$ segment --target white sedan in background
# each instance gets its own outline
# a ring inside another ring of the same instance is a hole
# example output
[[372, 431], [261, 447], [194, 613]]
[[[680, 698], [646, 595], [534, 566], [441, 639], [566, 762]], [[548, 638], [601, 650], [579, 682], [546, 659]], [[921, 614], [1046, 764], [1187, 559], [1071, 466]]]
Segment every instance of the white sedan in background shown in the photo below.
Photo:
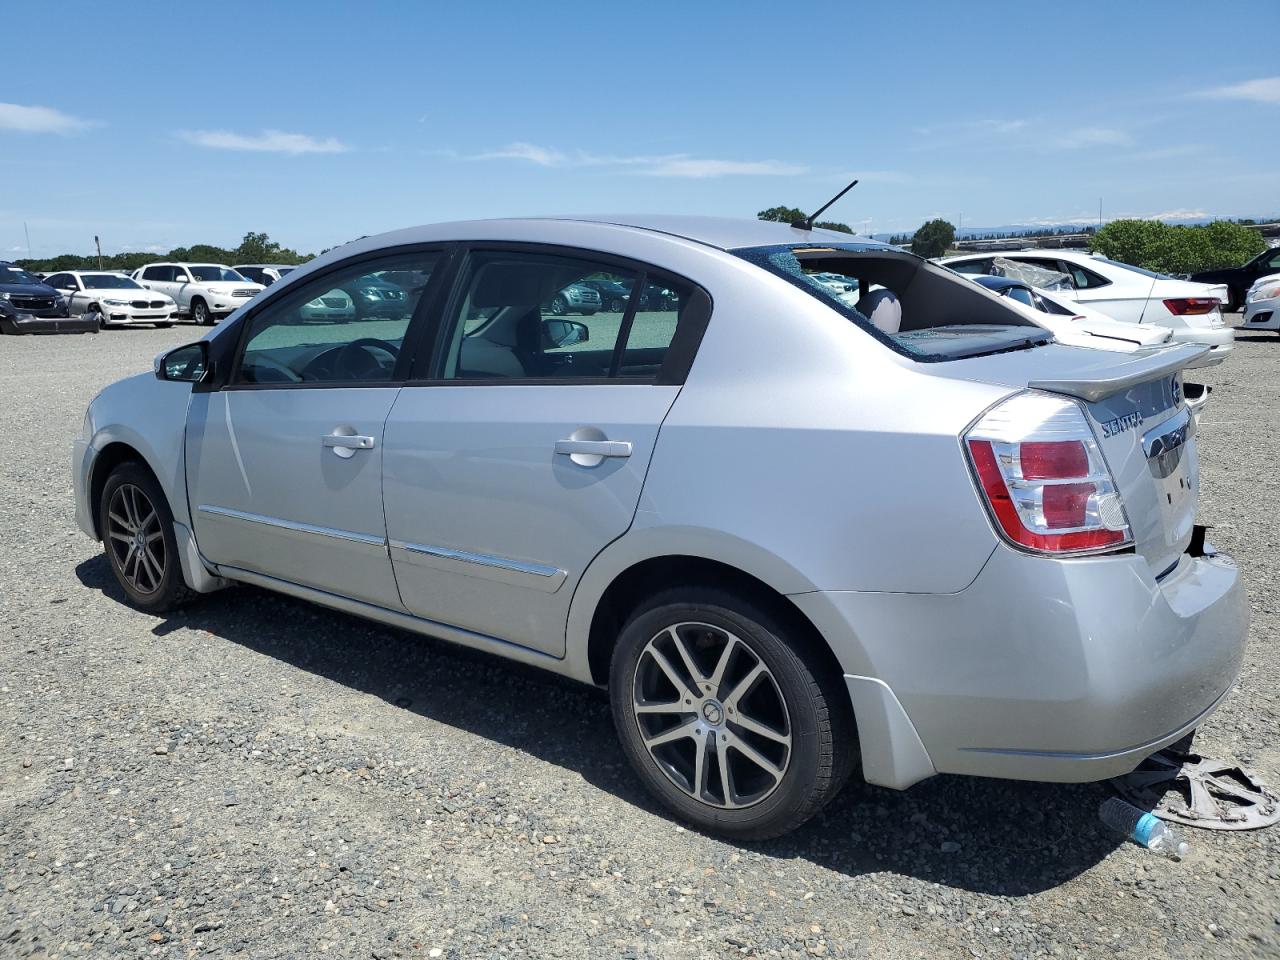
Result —
[[1068, 275], [1071, 287], [1053, 291], [1058, 295], [1123, 322], [1164, 326], [1171, 330], [1176, 341], [1202, 344], [1211, 347], [1210, 354], [1192, 366], [1202, 367], [1220, 363], [1232, 349], [1235, 334], [1223, 321], [1221, 307], [1228, 295], [1225, 285], [1212, 285], [1180, 280], [1075, 250], [1045, 250], [982, 252], [945, 258], [936, 262], [964, 274], [993, 274], [996, 259], [1009, 260]]
[[177, 309], [175, 301], [165, 294], [145, 288], [129, 277], [106, 271], [67, 271], [49, 276], [45, 282], [59, 291], [68, 301], [70, 316], [97, 315], [102, 328], [120, 325], [151, 324], [157, 327], [170, 327], [175, 322]]
[[1252, 329], [1280, 331], [1280, 273], [1259, 278], [1249, 289], [1246, 298], [1242, 329]]

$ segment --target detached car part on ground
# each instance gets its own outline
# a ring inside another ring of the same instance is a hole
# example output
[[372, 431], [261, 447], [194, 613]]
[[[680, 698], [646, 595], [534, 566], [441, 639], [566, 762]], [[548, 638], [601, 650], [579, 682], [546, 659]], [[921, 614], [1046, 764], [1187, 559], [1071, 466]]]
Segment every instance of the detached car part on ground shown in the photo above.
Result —
[[[1085, 782], [1120, 775], [1205, 721], [1235, 683], [1247, 631], [1247, 602], [1235, 563], [1212, 550], [1194, 521], [1200, 480], [1194, 421], [1182, 396], [1181, 370], [1205, 352], [1189, 345], [1101, 350], [1060, 343], [998, 296], [946, 270], [879, 243], [770, 223], [670, 217], [613, 222], [537, 218], [430, 226], [359, 240], [297, 269], [201, 341], [158, 357], [156, 370], [109, 386], [90, 404], [73, 459], [78, 525], [104, 543], [111, 566], [132, 604], [157, 611], [240, 580], [608, 687], [622, 748], [651, 792], [695, 826], [744, 839], [792, 830], [822, 807], [856, 768], [870, 782], [901, 790], [936, 773]], [[333, 325], [299, 324], [299, 312], [325, 291], [411, 270], [428, 279], [409, 295], [402, 314]], [[599, 277], [674, 293], [673, 311], [610, 313], [580, 321], [546, 316], [547, 303], [576, 280]], [[863, 307], [853, 309], [819, 276], [851, 277]]]

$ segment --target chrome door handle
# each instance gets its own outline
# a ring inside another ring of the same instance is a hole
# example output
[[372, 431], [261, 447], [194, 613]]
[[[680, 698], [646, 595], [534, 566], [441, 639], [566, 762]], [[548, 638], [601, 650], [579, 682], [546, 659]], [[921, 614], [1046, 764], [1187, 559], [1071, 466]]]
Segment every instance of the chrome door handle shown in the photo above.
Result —
[[561, 439], [555, 443], [555, 453], [560, 455], [609, 458], [626, 458], [632, 455], [633, 443], [626, 441]]
[[323, 447], [332, 448], [336, 455], [345, 459], [352, 457], [356, 450], [372, 449], [376, 443], [372, 436], [336, 434], [329, 434], [321, 438]]

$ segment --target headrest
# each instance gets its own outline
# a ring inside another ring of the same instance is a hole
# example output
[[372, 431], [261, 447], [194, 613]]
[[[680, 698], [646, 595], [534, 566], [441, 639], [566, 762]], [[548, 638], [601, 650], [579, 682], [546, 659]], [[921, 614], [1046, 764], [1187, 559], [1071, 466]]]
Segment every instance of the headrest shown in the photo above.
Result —
[[871, 321], [876, 327], [888, 334], [896, 334], [900, 330], [902, 315], [901, 305], [897, 296], [890, 290], [882, 288], [867, 294], [857, 302], [856, 310]]
[[549, 299], [563, 284], [557, 284], [556, 271], [538, 264], [496, 262], [483, 265], [472, 290], [471, 303], [473, 307], [536, 306]]

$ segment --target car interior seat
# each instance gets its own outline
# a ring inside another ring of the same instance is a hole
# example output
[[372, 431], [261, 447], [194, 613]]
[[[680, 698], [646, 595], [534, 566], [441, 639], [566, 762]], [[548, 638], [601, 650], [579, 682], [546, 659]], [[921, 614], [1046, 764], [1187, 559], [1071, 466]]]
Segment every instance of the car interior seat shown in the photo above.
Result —
[[901, 328], [902, 310], [899, 299], [893, 291], [883, 288], [868, 293], [858, 300], [855, 309], [870, 320], [878, 329], [888, 334], [897, 334]]

